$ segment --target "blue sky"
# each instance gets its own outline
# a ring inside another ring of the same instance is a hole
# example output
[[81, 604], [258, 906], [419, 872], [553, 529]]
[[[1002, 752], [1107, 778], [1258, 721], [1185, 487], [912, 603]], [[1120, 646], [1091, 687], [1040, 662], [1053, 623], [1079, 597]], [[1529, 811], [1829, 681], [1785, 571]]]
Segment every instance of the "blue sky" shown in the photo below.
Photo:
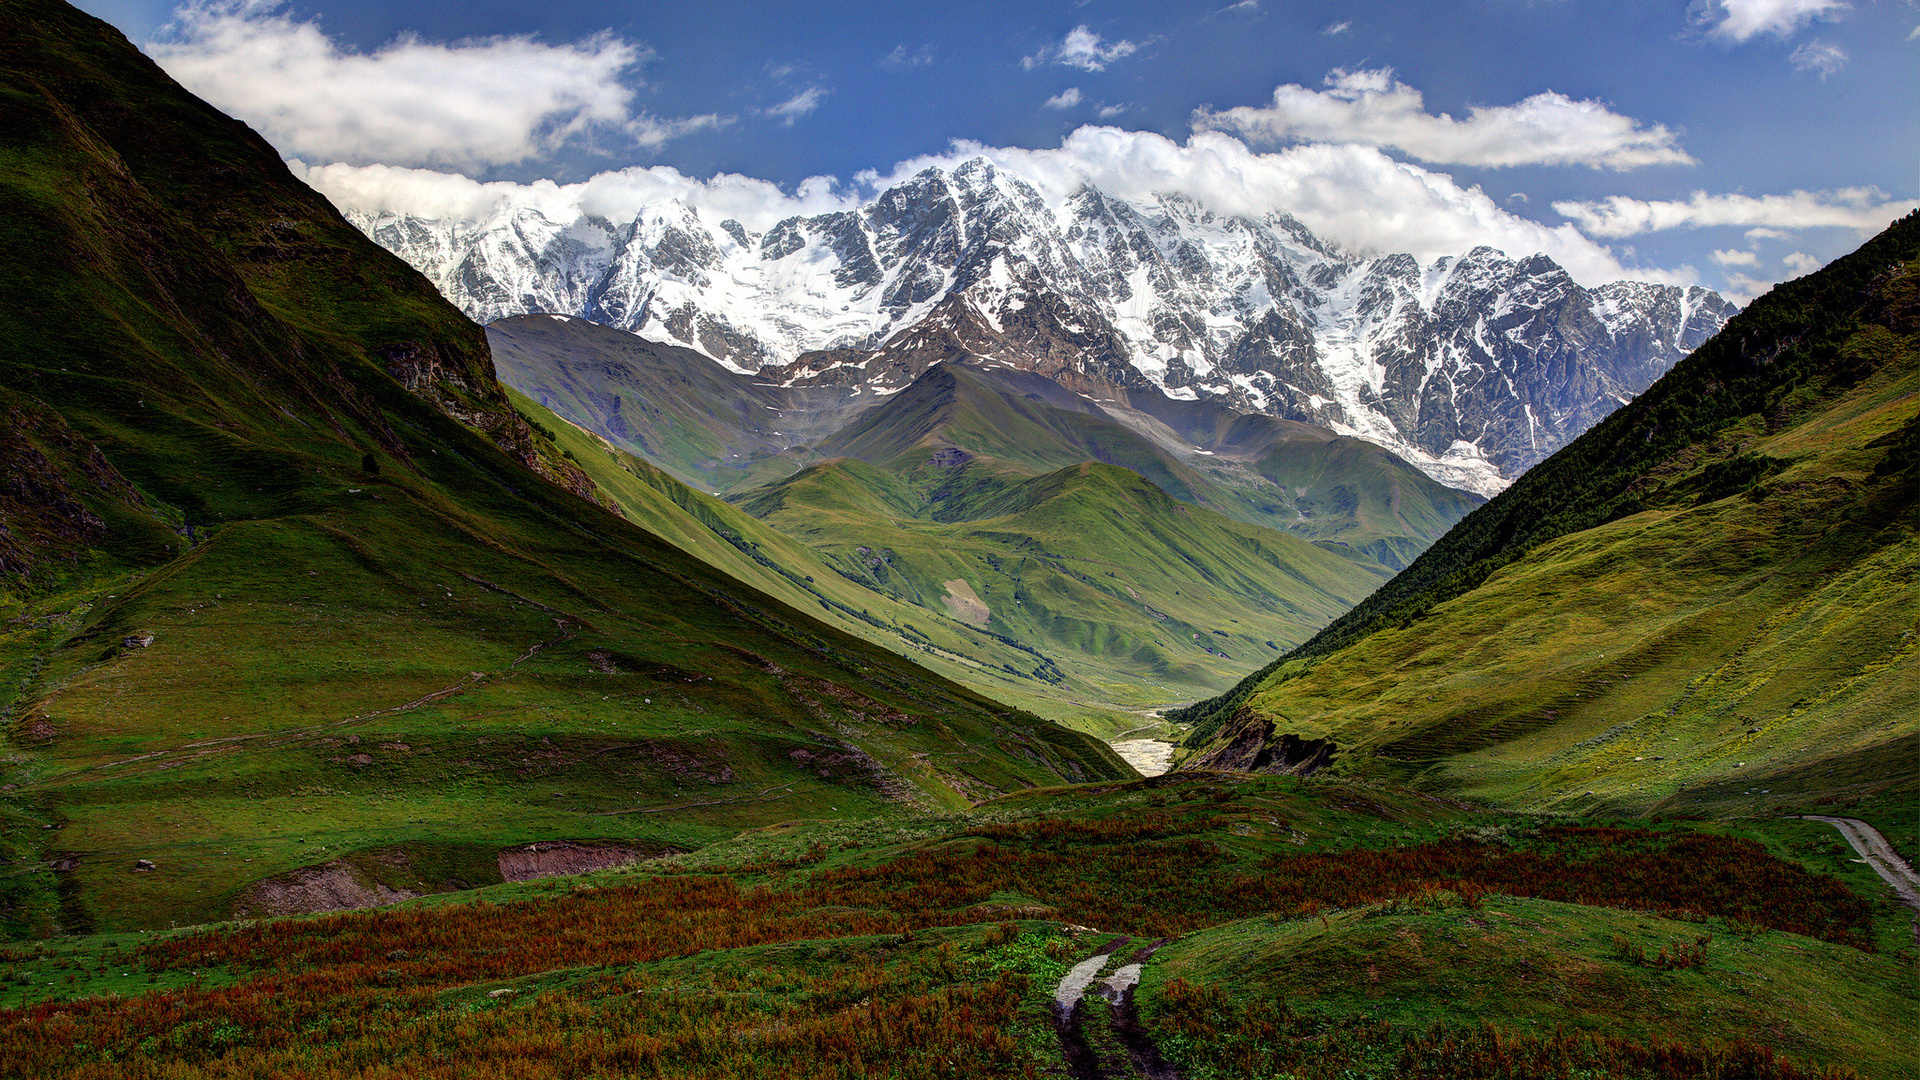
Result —
[[85, 0], [191, 88], [259, 129], [335, 198], [470, 213], [488, 197], [539, 181], [548, 198], [607, 211], [664, 192], [723, 207], [746, 220], [846, 205], [902, 173], [982, 152], [1042, 182], [1188, 191], [1230, 210], [1284, 209], [1354, 250], [1450, 253], [1483, 241], [1519, 254], [1545, 249], [1591, 283], [1623, 271], [1704, 283], [1742, 299], [1847, 251], [1909, 206], [1920, 184], [1920, 8], [1911, 0], [1625, 0], [1468, 0], [1452, 3], [993, 3], [932, 6], [899, 3], [497, 4], [425, 5], [326, 0], [294, 4]]

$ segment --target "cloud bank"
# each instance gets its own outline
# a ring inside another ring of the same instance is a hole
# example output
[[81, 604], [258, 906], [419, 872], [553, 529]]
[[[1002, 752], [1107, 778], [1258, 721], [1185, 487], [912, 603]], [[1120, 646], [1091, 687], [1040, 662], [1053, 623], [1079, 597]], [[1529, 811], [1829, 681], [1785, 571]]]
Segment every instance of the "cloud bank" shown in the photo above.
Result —
[[623, 79], [652, 55], [646, 47], [606, 32], [565, 45], [549, 45], [525, 36], [487, 38], [445, 45], [405, 36], [368, 53], [343, 48], [315, 23], [298, 21], [273, 2], [257, 0], [208, 0], [178, 8], [168, 36], [147, 46], [148, 53], [178, 81], [216, 106], [256, 126], [284, 154], [316, 158], [474, 169], [531, 160], [567, 144], [604, 140], [650, 147], [687, 132], [725, 123], [718, 115], [663, 120], [636, 109]]
[[557, 221], [582, 213], [628, 221], [645, 206], [677, 198], [714, 223], [730, 217], [760, 231], [787, 217], [853, 209], [887, 187], [932, 166], [950, 169], [974, 157], [984, 158], [1031, 183], [1056, 208], [1084, 184], [1134, 202], [1149, 203], [1159, 194], [1185, 195], [1218, 214], [1259, 218], [1289, 213], [1325, 240], [1357, 255], [1407, 252], [1424, 261], [1490, 244], [1515, 256], [1544, 252], [1589, 286], [1628, 277], [1692, 284], [1693, 272], [1630, 267], [1572, 225], [1550, 227], [1511, 214], [1477, 188], [1461, 188], [1450, 177], [1395, 160], [1375, 148], [1352, 144], [1309, 144], [1263, 154], [1224, 132], [1197, 132], [1184, 145], [1154, 133], [1087, 125], [1071, 133], [1058, 148], [1033, 150], [957, 142], [944, 153], [906, 160], [883, 173], [869, 170], [845, 182], [816, 176], [789, 193], [770, 183], [733, 174], [698, 181], [665, 166], [611, 171], [572, 185], [483, 183], [445, 172], [387, 166], [295, 165], [296, 172], [342, 207], [479, 222], [510, 206], [529, 205]]
[[1421, 92], [1395, 79], [1390, 68], [1366, 70], [1335, 69], [1324, 79], [1325, 91], [1289, 84], [1276, 88], [1271, 106], [1235, 108], [1216, 113], [1203, 109], [1194, 113], [1194, 128], [1234, 131], [1256, 142], [1321, 141], [1351, 142], [1396, 149], [1425, 162], [1474, 166], [1573, 165], [1622, 170], [1654, 165], [1695, 164], [1678, 144], [1678, 135], [1661, 124], [1647, 125], [1612, 111], [1599, 102], [1576, 100], [1554, 92], [1539, 93], [1512, 105], [1471, 108], [1465, 120], [1427, 112]]
[[1845, 228], [1870, 236], [1917, 206], [1913, 200], [1890, 200], [1884, 191], [1869, 186], [1819, 192], [1797, 190], [1785, 195], [1753, 196], [1696, 191], [1686, 201], [1649, 201], [1617, 196], [1598, 201], [1565, 201], [1552, 203], [1557, 212], [1579, 223], [1586, 233], [1601, 238], [1622, 238], [1669, 229], [1728, 226], [1771, 230], [1763, 236], [1779, 237], [1772, 229]]

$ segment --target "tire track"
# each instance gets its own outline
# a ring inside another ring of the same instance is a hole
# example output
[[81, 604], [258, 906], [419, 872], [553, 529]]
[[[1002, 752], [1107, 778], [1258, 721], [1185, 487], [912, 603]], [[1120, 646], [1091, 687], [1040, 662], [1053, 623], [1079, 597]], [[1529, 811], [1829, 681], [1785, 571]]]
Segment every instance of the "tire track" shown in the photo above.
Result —
[[[1056, 1030], [1068, 1076], [1075, 1080], [1181, 1080], [1180, 1075], [1161, 1055], [1140, 1021], [1134, 995], [1145, 961], [1170, 939], [1162, 939], [1136, 951], [1104, 980], [1098, 977], [1132, 939], [1118, 935], [1071, 969], [1054, 990]], [[1103, 1002], [1099, 1007], [1111, 1009], [1111, 1025], [1126, 1058], [1117, 1060], [1111, 1053], [1105, 1058], [1089, 1043], [1085, 1030], [1089, 989]]]

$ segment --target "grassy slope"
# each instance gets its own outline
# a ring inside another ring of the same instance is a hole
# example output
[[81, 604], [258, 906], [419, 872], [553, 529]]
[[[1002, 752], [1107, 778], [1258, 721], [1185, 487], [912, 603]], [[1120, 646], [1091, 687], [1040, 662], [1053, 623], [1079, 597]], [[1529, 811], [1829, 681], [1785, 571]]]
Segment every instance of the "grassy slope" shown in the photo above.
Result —
[[[535, 315], [500, 319], [487, 329], [501, 380], [558, 413], [705, 490], [720, 491], [762, 483], [789, 474], [812, 455], [803, 447], [838, 427], [846, 413], [870, 403], [834, 387], [786, 389], [735, 373], [686, 348], [647, 341], [620, 330], [575, 319]], [[795, 416], [811, 418], [796, 425]]]
[[[0, 650], [5, 669], [5, 846], [47, 869], [6, 879], [0, 911], [10, 929], [149, 927], [217, 917], [247, 883], [358, 848], [449, 842], [502, 846], [539, 837], [616, 837], [694, 844], [794, 814], [884, 813], [906, 805], [948, 805], [1027, 784], [1126, 771], [1099, 743], [1016, 712], [806, 617], [534, 475], [529, 466], [592, 489], [515, 415], [491, 377], [484, 339], [415, 273], [369, 243], [287, 172], [264, 141], [187, 95], [103, 24], [45, 4], [8, 3], [0, 104], [11, 132], [0, 222], [7, 303], [0, 308], [10, 400], [64, 419], [78, 441], [40, 473], [49, 485], [58, 473], [108, 528], [80, 550], [37, 542], [25, 573], [12, 575]], [[74, 480], [96, 453], [132, 490]], [[136, 857], [160, 863], [158, 872], [132, 873]]]
[[[1655, 1042], [1697, 1043], [1745, 1039], [1808, 1065], [1841, 1065], [1888, 1080], [1920, 1069], [1920, 1050], [1906, 1037], [1917, 1002], [1900, 961], [1794, 935], [1732, 931], [1723, 921], [1712, 925], [1534, 899], [1497, 898], [1474, 905], [1391, 902], [1303, 920], [1258, 919], [1232, 923], [1185, 937], [1156, 954], [1141, 992], [1144, 1012], [1157, 1012], [1172, 979], [1218, 988], [1243, 1003], [1275, 1002], [1313, 1017], [1360, 1016], [1419, 1031], [1433, 1023], [1492, 1024], [1511, 1032], [1546, 1036], [1557, 1029]], [[1682, 968], [1660, 968], [1658, 954], [1690, 946], [1707, 936], [1704, 964]]]
[[[1111, 735], [1150, 724], [1144, 717], [1104, 704], [1105, 698], [1071, 664], [1066, 685], [1045, 682], [1031, 674], [1039, 659], [1030, 652], [942, 611], [903, 602], [843, 575], [814, 550], [736, 507], [689, 487], [645, 461], [616, 448], [597, 435], [569, 423], [514, 390], [514, 401], [536, 427], [552, 432], [555, 443], [587, 472], [628, 519], [733, 577], [838, 627], [908, 656], [946, 676], [1069, 727], [1099, 735]], [[898, 509], [882, 504], [870, 509], [872, 515], [891, 516]], [[870, 490], [863, 485], [840, 489], [854, 495]]]
[[[1920, 222], [1911, 219], [1826, 273], [1775, 290], [1645, 396], [1473, 516], [1411, 569], [1291, 657], [1186, 718], [1230, 732], [1262, 719], [1285, 731], [1332, 738], [1356, 752], [1346, 762], [1400, 773], [1431, 768], [1433, 781], [1516, 805], [1729, 811], [1872, 793], [1902, 800], [1916, 782], [1911, 766], [1916, 688], [1914, 488], [1910, 462], [1920, 379], [1913, 350], [1914, 242]], [[1802, 327], [1799, 338], [1757, 369], [1744, 360], [1779, 325]], [[1905, 271], [1888, 278], [1891, 252], [1904, 252]]]
[[[774, 527], [809, 544], [842, 573], [878, 591], [1033, 645], [1057, 665], [1061, 679], [1093, 683], [1113, 700], [1165, 700], [1167, 695], [1222, 684], [1344, 610], [1379, 579], [1357, 564], [1289, 536], [1232, 521], [1169, 497], [1137, 474], [1115, 466], [1085, 463], [1035, 477], [979, 458], [956, 470], [941, 470], [930, 497], [893, 474], [853, 460], [821, 464], [747, 498], [741, 504]], [[963, 501], [973, 517], [944, 524], [902, 515], [916, 498], [948, 514]]]

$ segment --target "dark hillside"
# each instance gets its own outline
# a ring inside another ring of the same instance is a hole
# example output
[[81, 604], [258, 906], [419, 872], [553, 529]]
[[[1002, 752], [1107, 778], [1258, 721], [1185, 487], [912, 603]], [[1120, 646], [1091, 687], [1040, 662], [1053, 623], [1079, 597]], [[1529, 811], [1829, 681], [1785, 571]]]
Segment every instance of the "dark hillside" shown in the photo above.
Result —
[[1127, 774], [1103, 744], [1009, 709], [789, 608], [590, 502], [599, 493], [570, 459], [517, 415], [494, 376], [486, 339], [418, 274], [368, 241], [291, 176], [265, 141], [181, 90], [108, 26], [56, 3], [0, 3], [0, 407], [8, 418], [0, 509], [0, 854], [35, 868], [0, 880], [0, 926], [8, 933], [154, 926], [381, 899], [496, 881], [511, 870], [501, 851], [536, 841], [598, 841], [632, 853], [698, 845], [771, 820], [952, 806], [1021, 786]]

